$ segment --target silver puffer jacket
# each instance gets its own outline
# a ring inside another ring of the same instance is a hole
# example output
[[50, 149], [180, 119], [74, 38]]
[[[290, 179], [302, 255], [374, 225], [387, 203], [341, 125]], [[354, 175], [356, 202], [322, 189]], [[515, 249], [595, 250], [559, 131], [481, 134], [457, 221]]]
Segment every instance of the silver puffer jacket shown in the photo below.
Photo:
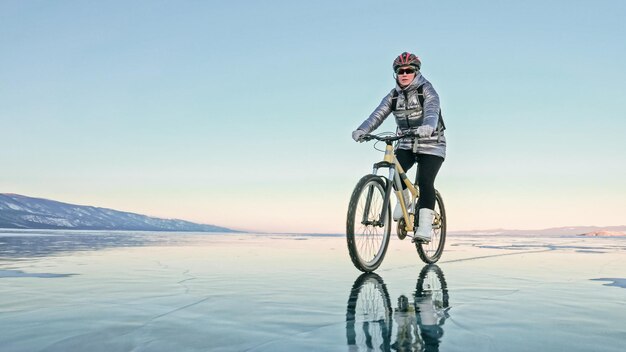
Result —
[[[397, 133], [415, 132], [420, 125], [431, 125], [435, 130], [434, 136], [419, 139], [416, 150], [414, 148], [415, 138], [411, 137], [401, 139], [395, 148], [413, 150], [418, 153], [435, 155], [445, 158], [446, 150], [446, 142], [443, 130], [443, 122], [439, 118], [440, 107], [439, 96], [429, 81], [424, 78], [418, 71], [416, 77], [404, 90], [397, 85], [383, 100], [379, 105], [358, 128], [366, 133], [370, 133], [380, 126], [391, 113], [392, 101], [394, 90], [398, 92], [396, 103], [396, 109], [393, 113], [398, 126]], [[423, 85], [424, 107], [420, 106], [417, 88]]]

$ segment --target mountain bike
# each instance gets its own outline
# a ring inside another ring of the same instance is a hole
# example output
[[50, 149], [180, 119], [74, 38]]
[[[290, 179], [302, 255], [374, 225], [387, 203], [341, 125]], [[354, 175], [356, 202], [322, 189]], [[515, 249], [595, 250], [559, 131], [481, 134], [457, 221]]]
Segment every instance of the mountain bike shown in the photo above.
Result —
[[[412, 135], [393, 135], [385, 134], [375, 135], [367, 134], [362, 137], [366, 141], [374, 140], [386, 143], [383, 161], [373, 164], [373, 173], [363, 176], [355, 187], [350, 200], [347, 217], [347, 243], [351, 259], [356, 268], [364, 272], [371, 272], [378, 268], [383, 260], [390, 240], [393, 223], [391, 218], [390, 201], [391, 195], [395, 187], [395, 193], [400, 201], [403, 217], [397, 222], [397, 236], [402, 240], [409, 236], [415, 244], [419, 257], [426, 263], [432, 264], [438, 261], [442, 254], [446, 236], [446, 218], [444, 204], [440, 193], [436, 191], [435, 213], [430, 241], [425, 241], [417, 238], [410, 233], [415, 232], [418, 220], [413, 211], [406, 207], [402, 190], [402, 181], [411, 192], [411, 209], [417, 209], [417, 200], [419, 196], [419, 188], [410, 181], [394, 155], [393, 143], [401, 139]], [[388, 177], [377, 175], [379, 169], [388, 169]]]

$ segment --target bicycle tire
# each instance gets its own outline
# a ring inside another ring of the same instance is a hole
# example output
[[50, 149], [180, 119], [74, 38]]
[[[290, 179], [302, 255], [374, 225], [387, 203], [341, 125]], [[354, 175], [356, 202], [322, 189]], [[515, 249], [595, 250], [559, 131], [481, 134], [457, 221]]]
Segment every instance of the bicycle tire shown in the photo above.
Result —
[[[366, 208], [369, 210], [366, 219], [377, 221], [380, 216], [385, 199], [386, 185], [386, 180], [379, 176], [375, 175], [366, 175], [357, 183], [351, 197], [348, 209], [346, 229], [347, 244], [351, 260], [356, 268], [364, 272], [371, 272], [378, 268], [383, 260], [389, 243], [392, 224], [390, 208], [386, 213], [385, 226], [382, 228], [378, 226], [363, 224], [362, 221], [364, 212]], [[371, 188], [372, 194], [368, 201], [368, 192]]]
[[440, 259], [445, 245], [446, 235], [446, 214], [444, 205], [441, 194], [436, 190], [435, 218], [433, 221], [433, 229], [431, 233], [431, 241], [429, 242], [416, 241], [415, 243], [418, 254], [422, 261], [428, 264], [434, 264]]

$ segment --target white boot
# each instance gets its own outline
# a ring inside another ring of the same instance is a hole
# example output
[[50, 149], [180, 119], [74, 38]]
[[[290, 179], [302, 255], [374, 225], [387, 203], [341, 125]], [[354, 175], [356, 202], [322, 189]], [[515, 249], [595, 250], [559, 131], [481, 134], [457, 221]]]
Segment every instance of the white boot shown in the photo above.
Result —
[[[403, 217], [402, 209], [400, 204], [400, 200], [398, 198], [393, 214], [393, 221], [397, 221]], [[403, 196], [405, 201], [405, 205], [407, 209], [408, 212], [410, 212], [411, 198], [411, 194], [409, 189], [408, 188], [403, 190]]]
[[415, 233], [415, 238], [426, 241], [431, 241], [432, 225], [435, 213], [432, 209], [422, 208], [419, 211], [419, 216], [418, 227]]

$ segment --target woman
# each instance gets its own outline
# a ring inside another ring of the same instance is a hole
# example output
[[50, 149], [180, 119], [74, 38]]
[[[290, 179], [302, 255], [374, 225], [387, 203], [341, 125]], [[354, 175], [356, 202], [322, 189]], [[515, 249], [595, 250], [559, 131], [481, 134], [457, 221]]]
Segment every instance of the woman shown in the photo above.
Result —
[[[352, 134], [353, 140], [362, 142], [362, 136], [375, 130], [392, 112], [398, 125], [397, 133], [418, 135], [415, 137], [407, 137], [399, 140], [395, 152], [396, 157], [402, 168], [407, 171], [417, 162], [419, 167], [419, 171], [416, 176], [420, 191], [418, 221], [418, 227], [415, 234], [418, 239], [430, 240], [434, 215], [435, 197], [435, 189], [434, 184], [435, 178], [445, 158], [446, 142], [443, 133], [445, 127], [441, 116], [439, 98], [437, 93], [429, 81], [422, 76], [420, 71], [421, 63], [418, 57], [405, 51], [394, 60], [393, 65], [396, 81], [396, 87], [384, 98], [380, 104], [370, 115]], [[398, 200], [394, 210], [393, 219], [397, 221], [402, 217], [402, 211]], [[410, 193], [405, 184], [402, 184], [404, 198], [407, 202], [407, 210], [410, 205]]]

